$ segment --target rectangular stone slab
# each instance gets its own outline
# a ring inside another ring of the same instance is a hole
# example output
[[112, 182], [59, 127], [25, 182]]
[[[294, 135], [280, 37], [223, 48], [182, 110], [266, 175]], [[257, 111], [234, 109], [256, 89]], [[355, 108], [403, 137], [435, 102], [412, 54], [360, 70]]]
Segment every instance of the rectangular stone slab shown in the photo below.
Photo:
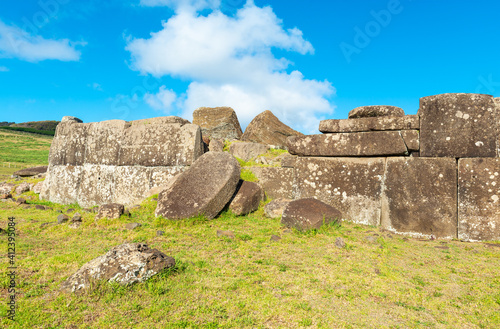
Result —
[[381, 197], [385, 168], [385, 158], [319, 158], [299, 157], [296, 161], [296, 168], [298, 191], [298, 198], [316, 198], [338, 209], [343, 215], [343, 219], [366, 225], [379, 225], [381, 216]]
[[458, 182], [459, 199], [458, 204], [458, 238], [467, 241], [477, 241], [500, 240], [500, 158], [471, 158], [471, 159], [459, 159]]
[[417, 114], [397, 117], [392, 116], [374, 117], [350, 119], [334, 120], [324, 120], [320, 122], [319, 131], [323, 133], [338, 133], [357, 132], [380, 131], [417, 129], [420, 129], [420, 120]]
[[449, 238], [457, 238], [457, 165], [455, 159], [447, 158], [427, 158], [396, 157], [387, 159], [385, 183], [382, 199], [382, 227], [392, 232], [424, 237]]
[[409, 151], [414, 152], [418, 152], [420, 149], [420, 144], [419, 131], [415, 130], [404, 130], [400, 132], [407, 147]]
[[338, 133], [330, 134], [324, 134], [301, 136], [292, 136], [287, 139], [287, 144], [289, 152], [300, 156], [319, 156], [340, 157], [385, 156], [408, 155], [408, 150], [403, 139], [398, 131], [381, 131], [379, 132]]

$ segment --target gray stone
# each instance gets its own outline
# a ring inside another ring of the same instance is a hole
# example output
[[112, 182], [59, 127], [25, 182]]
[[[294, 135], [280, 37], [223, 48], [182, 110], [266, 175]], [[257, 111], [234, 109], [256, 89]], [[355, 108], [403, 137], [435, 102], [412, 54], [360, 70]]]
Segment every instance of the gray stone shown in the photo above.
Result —
[[295, 184], [295, 173], [293, 168], [267, 167], [250, 167], [250, 169], [257, 178], [260, 185], [268, 198], [273, 199], [283, 198], [288, 199], [294, 199], [296, 187]]
[[292, 201], [285, 207], [281, 221], [284, 226], [301, 230], [318, 229], [325, 224], [340, 222], [342, 215], [338, 210], [333, 207], [313, 198], [303, 199]]
[[22, 169], [13, 173], [13, 175], [15, 175], [21, 177], [30, 177], [38, 175], [46, 172], [48, 167], [46, 166], [39, 166], [37, 167], [32, 167], [24, 169]]
[[155, 212], [156, 216], [162, 216], [168, 219], [180, 219], [203, 215], [207, 218], [212, 219], [223, 209], [233, 196], [238, 184], [240, 175], [240, 166], [236, 159], [230, 154], [223, 152], [208, 152], [202, 156], [185, 172], [180, 175], [170, 187], [160, 193], [158, 199], [158, 205]]
[[82, 222], [80, 221], [71, 221], [68, 225], [69, 228], [73, 229], [77, 229], [81, 226]]
[[230, 239], [234, 239], [235, 237], [234, 232], [231, 231], [217, 230], [217, 237], [225, 237]]
[[492, 96], [479, 94], [443, 94], [421, 98], [419, 113], [421, 120], [420, 143], [420, 153], [422, 157], [451, 157], [455, 158], [468, 157], [493, 157], [497, 156], [498, 130], [498, 111]]
[[319, 131], [323, 133], [339, 133], [360, 132], [379, 131], [402, 130], [409, 130], [413, 129], [416, 130], [420, 129], [420, 118], [416, 115], [407, 115], [405, 116], [392, 116], [372, 117], [352, 119], [334, 120], [324, 120], [320, 122]]
[[211, 139], [218, 139], [227, 140], [240, 139], [243, 133], [240, 126], [236, 113], [231, 107], [218, 107], [214, 108], [202, 107], [197, 109], [193, 113], [193, 124], [199, 125], [201, 128], [203, 136], [206, 136]]
[[234, 156], [244, 161], [248, 161], [255, 158], [260, 155], [266, 153], [269, 148], [268, 146], [259, 143], [243, 142], [233, 142], [229, 148], [229, 152]]
[[113, 203], [111, 204], [105, 204], [100, 206], [98, 212], [98, 213], [95, 218], [98, 220], [99, 219], [105, 218], [112, 219], [118, 219], [124, 212], [124, 205], [120, 204]]
[[348, 117], [350, 119], [362, 118], [371, 117], [394, 116], [399, 116], [401, 117], [405, 115], [404, 110], [398, 107], [393, 106], [381, 105], [375, 105], [371, 106], [364, 106], [356, 108], [350, 111]]
[[459, 159], [458, 180], [458, 238], [465, 241], [477, 241], [500, 240], [500, 158], [473, 158], [471, 159]]
[[26, 204], [26, 200], [23, 198], [19, 198], [16, 200], [15, 201], [17, 205], [21, 205]]
[[339, 238], [336, 238], [335, 242], [335, 246], [338, 248], [345, 248], [346, 245], [344, 241], [341, 237], [337, 237]]
[[77, 292], [89, 288], [93, 282], [101, 280], [111, 282], [116, 282], [123, 285], [126, 285], [144, 281], [164, 270], [175, 266], [175, 260], [156, 249], [150, 249], [146, 244], [140, 243], [125, 243], [113, 248], [104, 255], [96, 258], [85, 264], [74, 274], [61, 284], [61, 290], [67, 292]]
[[253, 182], [242, 181], [237, 191], [235, 196], [231, 202], [229, 208], [234, 214], [238, 216], [242, 215], [246, 215], [258, 209], [261, 201], [264, 199], [264, 193], [261, 187], [257, 184]]
[[35, 209], [40, 210], [46, 210], [45, 206], [41, 205], [35, 205]]
[[355, 157], [370, 156], [385, 156], [408, 155], [408, 150], [403, 139], [398, 131], [379, 131], [375, 132], [343, 133], [298, 136], [289, 137], [287, 141], [288, 149], [291, 154], [302, 156], [325, 156], [336, 157], [351, 156]]
[[24, 182], [15, 188], [15, 191], [18, 196], [19, 195], [24, 193], [30, 191], [30, 187], [29, 183], [25, 182]]
[[281, 167], [286, 168], [294, 168], [297, 157], [298, 156], [293, 156], [288, 153], [284, 153], [276, 158], [275, 160], [279, 161], [281, 165]]
[[283, 199], [279, 198], [281, 199], [277, 199], [270, 202], [264, 206], [264, 215], [269, 218], [277, 218], [281, 217], [284, 209], [288, 204], [288, 203], [292, 201], [291, 199]]
[[125, 228], [129, 230], [133, 230], [141, 226], [143, 226], [139, 223], [127, 223], [125, 226]]
[[224, 144], [221, 140], [215, 139], [211, 139], [209, 145], [209, 151], [212, 152], [223, 152], [224, 150]]
[[0, 193], [1, 195], [5, 194], [9, 194], [14, 191], [15, 185], [16, 184], [9, 183], [4, 183], [0, 184]]
[[62, 214], [58, 216], [57, 219], [58, 224], [62, 224], [68, 221], [69, 220], [69, 216], [65, 215], [66, 214]]
[[32, 191], [37, 194], [40, 194], [43, 188], [43, 184], [44, 182], [42, 181], [37, 183], [36, 183], [33, 188]]
[[75, 213], [72, 218], [72, 222], [80, 222], [82, 221], [82, 217], [80, 213]]
[[457, 167], [455, 159], [447, 158], [387, 158], [385, 185], [382, 202], [383, 209], [381, 223], [383, 228], [394, 233], [401, 233], [428, 238], [432, 236], [449, 239], [457, 237]]

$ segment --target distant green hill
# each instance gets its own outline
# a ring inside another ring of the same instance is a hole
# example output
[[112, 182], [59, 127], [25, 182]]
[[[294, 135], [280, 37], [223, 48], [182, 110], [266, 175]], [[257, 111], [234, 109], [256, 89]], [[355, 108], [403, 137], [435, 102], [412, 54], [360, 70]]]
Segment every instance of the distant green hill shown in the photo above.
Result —
[[33, 122], [29, 122], [21, 123], [17, 124], [13, 123], [9, 125], [0, 125], [0, 129], [15, 131], [20, 131], [38, 134], [46, 135], [50, 136], [54, 136], [56, 128], [60, 121], [35, 121]]

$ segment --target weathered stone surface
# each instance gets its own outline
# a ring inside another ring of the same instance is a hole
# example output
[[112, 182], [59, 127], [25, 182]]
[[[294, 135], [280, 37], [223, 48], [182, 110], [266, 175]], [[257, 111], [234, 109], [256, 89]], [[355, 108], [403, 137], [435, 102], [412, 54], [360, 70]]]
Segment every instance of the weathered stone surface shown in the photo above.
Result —
[[225, 237], [230, 239], [234, 239], [235, 237], [234, 233], [233, 231], [217, 230], [217, 237]]
[[459, 159], [458, 182], [458, 238], [467, 241], [477, 241], [500, 240], [500, 158], [476, 158], [472, 159]]
[[235, 191], [239, 181], [240, 173], [240, 166], [236, 159], [230, 154], [222, 152], [208, 152], [202, 156], [185, 172], [180, 175], [170, 187], [160, 193], [158, 199], [158, 205], [155, 214], [170, 219], [180, 219], [194, 217], [202, 214], [208, 218], [214, 218], [225, 206], [229, 202]]
[[259, 184], [263, 189], [267, 197], [271, 199], [285, 198], [286, 199], [294, 199], [295, 193], [295, 182], [296, 182], [294, 170], [293, 168], [267, 167], [251, 167], [250, 169], [257, 178]]
[[381, 224], [383, 228], [395, 233], [403, 233], [418, 236], [429, 237], [434, 236], [438, 238], [457, 238], [457, 167], [455, 159], [445, 158], [387, 158], [385, 185], [382, 202], [383, 207]]
[[420, 129], [420, 118], [416, 115], [407, 115], [405, 116], [392, 116], [370, 117], [353, 119], [333, 120], [324, 120], [320, 122], [319, 131], [323, 133], [338, 133], [359, 132], [378, 131], [401, 130], [410, 130], [414, 129], [416, 130]]
[[129, 230], [133, 230], [141, 226], [143, 226], [139, 223], [127, 223], [125, 226], [125, 228]]
[[30, 187], [29, 183], [25, 182], [24, 182], [17, 186], [15, 190], [15, 191], [17, 195], [23, 194], [24, 193], [30, 191]]
[[95, 218], [96, 220], [105, 218], [112, 219], [118, 219], [124, 212], [124, 205], [120, 204], [113, 203], [111, 204], [105, 204], [100, 206], [98, 212], [98, 213]]
[[421, 98], [419, 113], [421, 120], [420, 143], [421, 148], [420, 153], [422, 157], [493, 157], [497, 156], [498, 128], [498, 116], [496, 106], [492, 96], [479, 94], [465, 94], [443, 94]]
[[259, 143], [245, 142], [233, 142], [229, 148], [229, 152], [234, 156], [243, 160], [244, 161], [248, 161], [255, 158], [260, 155], [266, 153], [269, 148], [268, 146]]
[[49, 162], [48, 175], [50, 172], [50, 167], [56, 165], [69, 165], [74, 166], [83, 165], [85, 162], [85, 151], [90, 124], [84, 124], [71, 121], [62, 122], [57, 126], [54, 138], [51, 145], [49, 155]]
[[291, 228], [295, 228], [299, 230], [307, 230], [315, 228], [318, 229], [323, 225], [335, 222], [340, 222], [342, 215], [339, 210], [314, 198], [309, 198], [307, 199], [303, 199], [292, 201], [285, 207], [281, 220], [281, 223], [285, 226]]
[[203, 136], [208, 136], [211, 140], [212, 138], [226, 140], [240, 139], [243, 133], [240, 126], [236, 113], [231, 107], [218, 107], [214, 108], [202, 107], [197, 109], [193, 113], [193, 124], [200, 125]]
[[0, 194], [9, 194], [14, 191], [12, 190], [15, 188], [15, 184], [9, 183], [4, 183], [0, 184]]
[[316, 198], [338, 209], [343, 215], [343, 219], [366, 225], [380, 225], [382, 191], [385, 169], [385, 158], [299, 158], [296, 162], [296, 167], [298, 187], [298, 198]]
[[278, 218], [282, 216], [284, 208], [288, 205], [288, 203], [292, 201], [291, 199], [281, 199], [281, 198], [272, 201], [266, 205], [264, 207], [264, 215], [269, 218]]
[[96, 258], [85, 264], [74, 274], [61, 284], [61, 290], [68, 292], [77, 292], [81, 290], [89, 288], [92, 282], [98, 280], [102, 280], [112, 282], [117, 282], [123, 285], [132, 284], [138, 282], [143, 282], [165, 269], [175, 266], [175, 260], [156, 249], [150, 249], [146, 244], [138, 243], [126, 243], [113, 248], [104, 255]]
[[0, 194], [0, 200], [4, 200], [12, 198], [12, 194], [8, 193], [4, 193], [6, 194]]
[[296, 163], [297, 156], [293, 156], [287, 153], [282, 155], [281, 155], [277, 158], [280, 158], [281, 166], [281, 167], [286, 168], [294, 168]]
[[[114, 180], [117, 168], [115, 166], [97, 165], [86, 164], [82, 168], [82, 174], [79, 178], [79, 183], [77, 186], [78, 192], [76, 201], [82, 206], [86, 207], [96, 205], [101, 205], [111, 203], [114, 201], [113, 194], [115, 185]], [[60, 187], [64, 189], [64, 185]]]
[[62, 122], [69, 122], [82, 123], [84, 122], [80, 119], [73, 116], [64, 116], [61, 121]]
[[364, 106], [356, 108], [350, 111], [348, 117], [349, 119], [364, 118], [368, 117], [397, 116], [401, 117], [405, 115], [404, 110], [398, 107], [393, 106], [381, 105], [375, 105], [373, 106]]
[[214, 152], [223, 152], [224, 148], [224, 144], [221, 140], [215, 139], [211, 139], [209, 145], [209, 151]]
[[418, 152], [420, 149], [420, 136], [419, 131], [415, 130], [404, 130], [400, 132], [403, 139], [406, 145], [408, 150], [411, 152]]
[[111, 200], [114, 202], [128, 205], [141, 201], [145, 195], [145, 191], [150, 190], [150, 180], [151, 172], [150, 168], [135, 166], [134, 167], [128, 166], [122, 166], [120, 167], [116, 167], [114, 174], [113, 194]]
[[46, 173], [48, 167], [46, 166], [39, 166], [37, 167], [32, 167], [24, 169], [22, 169], [13, 173], [13, 175], [23, 177], [28, 177], [35, 176], [39, 174]]
[[342, 133], [299, 136], [293, 136], [288, 138], [287, 142], [289, 153], [302, 156], [332, 156], [340, 157], [351, 156], [355, 157], [368, 156], [385, 156], [408, 155], [408, 150], [403, 139], [398, 131], [383, 131], [378, 132]]
[[25, 201], [27, 200], [23, 198], [19, 198], [16, 200], [15, 201], [17, 205], [22, 205], [28, 203]]
[[281, 148], [286, 148], [286, 139], [290, 136], [302, 136], [303, 134], [294, 130], [283, 123], [270, 111], [265, 111], [254, 118], [247, 127], [240, 140], [245, 141], [270, 145]]
[[261, 201], [264, 199], [264, 193], [261, 187], [257, 184], [253, 182], [242, 181], [237, 191], [235, 196], [231, 202], [229, 208], [235, 215], [239, 216], [248, 214], [258, 209]]
[[58, 216], [57, 219], [58, 224], [62, 224], [68, 221], [69, 219], [68, 215], [62, 214]]

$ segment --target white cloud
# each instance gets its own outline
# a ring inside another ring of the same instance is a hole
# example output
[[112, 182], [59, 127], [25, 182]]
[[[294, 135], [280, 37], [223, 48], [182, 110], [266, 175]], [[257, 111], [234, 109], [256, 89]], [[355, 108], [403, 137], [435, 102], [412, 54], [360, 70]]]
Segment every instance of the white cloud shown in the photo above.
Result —
[[8, 68], [4, 66], [0, 66], [0, 72], [9, 72], [10, 71], [9, 68]]
[[55, 40], [53, 39], [46, 39], [40, 36], [35, 36], [17, 27], [7, 25], [0, 20], [0, 57], [17, 58], [25, 61], [36, 62], [46, 60], [75, 61], [79, 61], [81, 53], [74, 48], [77, 46], [85, 44], [83, 43], [76, 43], [66, 39]]
[[[185, 93], [174, 99], [175, 93], [163, 86], [155, 97], [149, 94], [144, 100], [155, 109], [162, 108], [168, 113], [176, 106], [182, 111], [184, 117], [190, 118], [194, 109], [201, 106], [230, 106], [235, 109], [243, 126], [249, 123], [251, 119], [264, 110], [270, 110], [286, 123], [297, 129], [308, 132], [318, 131], [318, 116], [333, 113], [333, 105], [327, 100], [335, 92], [330, 82], [305, 79], [299, 71], [286, 72], [291, 62], [283, 58], [277, 58], [272, 54], [272, 49], [282, 49], [308, 55], [314, 52], [312, 45], [304, 39], [301, 31], [296, 28], [286, 29], [270, 7], [257, 8], [251, 0], [245, 6], [237, 11], [234, 17], [225, 16], [220, 10], [215, 10], [206, 16], [200, 15], [193, 11], [177, 10], [175, 15], [163, 24], [163, 30], [151, 34], [150, 39], [128, 39], [127, 50], [131, 53], [133, 69], [159, 77], [170, 76], [189, 80], [191, 83]], [[148, 2], [172, 3], [177, 1], [148, 0]]]
[[218, 0], [141, 0], [140, 3], [143, 6], [149, 6], [153, 7], [160, 6], [166, 6], [172, 8], [177, 11], [183, 10], [194, 11], [206, 9], [215, 9], [219, 7], [222, 1]]

